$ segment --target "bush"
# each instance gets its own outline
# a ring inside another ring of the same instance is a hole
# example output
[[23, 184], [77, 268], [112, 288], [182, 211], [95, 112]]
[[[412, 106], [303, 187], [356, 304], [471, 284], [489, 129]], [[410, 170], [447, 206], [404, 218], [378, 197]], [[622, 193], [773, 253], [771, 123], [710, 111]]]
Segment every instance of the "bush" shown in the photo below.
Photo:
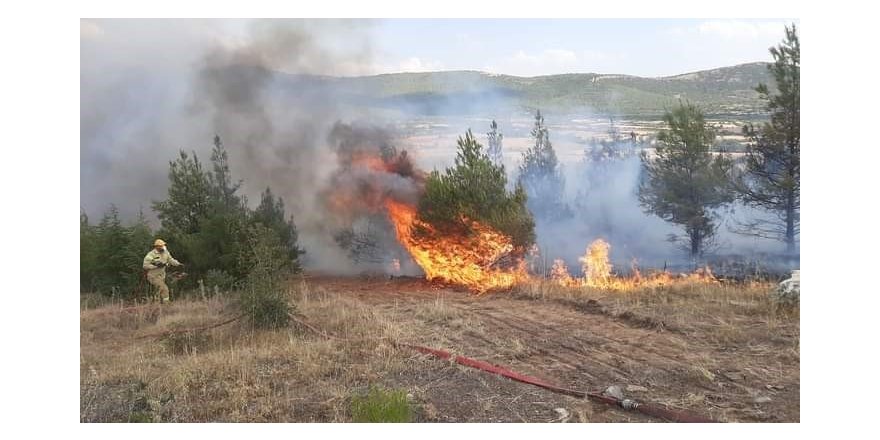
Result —
[[240, 264], [248, 269], [248, 274], [243, 285], [240, 302], [241, 310], [256, 328], [273, 328], [286, 327], [289, 323], [291, 314], [296, 310], [289, 302], [283, 283], [291, 272], [291, 261], [279, 237], [273, 230], [258, 224], [249, 228], [248, 245], [240, 254]]
[[150, 288], [143, 280], [142, 261], [154, 238], [161, 237], [168, 243], [175, 258], [185, 264], [189, 277], [166, 280], [179, 291], [196, 288], [199, 280], [206, 282], [206, 287], [212, 290], [214, 285], [229, 290], [236, 283], [249, 285], [254, 284], [246, 279], [253, 267], [251, 259], [240, 259], [241, 254], [249, 252], [249, 234], [252, 226], [260, 224], [277, 236], [276, 245], [280, 246], [287, 259], [267, 271], [283, 268], [287, 272], [300, 270], [299, 259], [304, 252], [297, 244], [297, 230], [292, 218], [286, 214], [283, 201], [266, 189], [256, 210], [249, 209], [246, 197], [237, 194], [241, 184], [232, 177], [226, 151], [219, 137], [215, 137], [209, 169], [205, 167], [196, 155], [183, 152], [169, 164], [169, 185], [166, 199], [153, 203], [153, 209], [161, 223], [161, 228], [154, 234], [142, 213], [132, 225], [124, 225], [116, 207], [111, 205], [98, 224], [91, 224], [84, 212], [80, 218], [80, 293], [99, 293], [112, 298], [136, 299]]
[[87, 216], [81, 212], [80, 221], [80, 293], [96, 293], [115, 298], [134, 299], [140, 287], [142, 291], [145, 285], [142, 279], [142, 260], [152, 240], [152, 233], [142, 213], [130, 226], [123, 225], [117, 207], [111, 204], [97, 225], [91, 225]]
[[363, 396], [353, 396], [351, 404], [352, 421], [360, 423], [409, 423], [412, 419], [412, 410], [407, 401], [407, 397], [405, 391], [401, 390], [387, 390], [376, 387], [371, 387], [367, 395]]
[[210, 294], [215, 287], [222, 291], [226, 291], [232, 288], [235, 281], [233, 276], [222, 270], [214, 269], [210, 269], [205, 274], [203, 280], [204, 286]]
[[493, 164], [469, 129], [464, 138], [458, 138], [458, 151], [454, 167], [446, 169], [444, 173], [433, 171], [427, 179], [425, 193], [419, 203], [418, 211], [420, 219], [442, 231], [469, 228], [469, 225], [462, 221], [462, 217], [489, 225], [502, 233], [511, 237], [514, 245], [523, 252], [535, 242], [534, 219], [526, 207], [526, 195], [522, 187], [518, 185], [513, 193], [506, 191], [507, 179], [503, 166]]
[[247, 289], [241, 294], [240, 306], [242, 311], [254, 327], [269, 329], [280, 328], [288, 326], [290, 320], [289, 313], [293, 313], [295, 309], [287, 300], [286, 296], [276, 291], [263, 291], [252, 289]]

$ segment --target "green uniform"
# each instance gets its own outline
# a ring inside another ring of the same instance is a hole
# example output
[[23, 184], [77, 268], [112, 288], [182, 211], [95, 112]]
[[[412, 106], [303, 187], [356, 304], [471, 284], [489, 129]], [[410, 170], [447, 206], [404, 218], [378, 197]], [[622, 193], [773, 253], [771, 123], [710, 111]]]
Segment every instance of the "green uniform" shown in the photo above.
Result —
[[166, 272], [164, 266], [160, 267], [154, 264], [160, 262], [166, 265], [177, 266], [182, 265], [170, 255], [166, 248], [165, 252], [159, 252], [154, 248], [146, 255], [143, 261], [143, 269], [147, 271], [146, 277], [150, 284], [156, 287], [159, 291], [159, 298], [162, 302], [166, 302], [170, 300], [170, 293], [165, 281]]

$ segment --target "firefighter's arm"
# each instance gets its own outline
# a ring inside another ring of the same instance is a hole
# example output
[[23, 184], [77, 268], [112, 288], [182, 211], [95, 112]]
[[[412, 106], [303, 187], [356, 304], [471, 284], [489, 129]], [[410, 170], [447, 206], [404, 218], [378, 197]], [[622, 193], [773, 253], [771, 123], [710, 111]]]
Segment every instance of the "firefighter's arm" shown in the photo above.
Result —
[[177, 260], [176, 261], [170, 253], [171, 252], [165, 251], [168, 252], [168, 261], [170, 265], [178, 267], [181, 266], [183, 266], [184, 265]]

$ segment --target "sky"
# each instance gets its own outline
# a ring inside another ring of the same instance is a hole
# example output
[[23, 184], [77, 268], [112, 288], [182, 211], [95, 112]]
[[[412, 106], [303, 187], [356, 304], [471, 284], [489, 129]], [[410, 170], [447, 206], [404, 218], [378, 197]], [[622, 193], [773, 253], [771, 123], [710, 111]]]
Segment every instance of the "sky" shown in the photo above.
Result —
[[[615, 73], [654, 77], [671, 75], [750, 62], [771, 60], [768, 48], [779, 43], [783, 37], [784, 26], [797, 20], [783, 19], [379, 19], [347, 22], [357, 31], [320, 32], [321, 44], [350, 51], [359, 64], [355, 68], [338, 71], [309, 72], [338, 76], [446, 70], [472, 70], [521, 76], [531, 76], [568, 73]], [[249, 20], [100, 20], [82, 19], [81, 24], [81, 42], [112, 40], [116, 55], [136, 59], [139, 52], [162, 53], [159, 63], [190, 62], [185, 55], [193, 52], [192, 47], [218, 41], [231, 45], [246, 39], [254, 23]], [[320, 27], [328, 22], [320, 20], [308, 20], [313, 27]]]
[[509, 19], [427, 20], [386, 20], [376, 25], [379, 70], [388, 71], [455, 70], [476, 70], [521, 76], [529, 76], [577, 72], [616, 73], [656, 77], [757, 61], [770, 61], [769, 47], [776, 45], [783, 38], [785, 25], [794, 22], [790, 19], [722, 19], [670, 20], [642, 19], [547, 19], [541, 20]]

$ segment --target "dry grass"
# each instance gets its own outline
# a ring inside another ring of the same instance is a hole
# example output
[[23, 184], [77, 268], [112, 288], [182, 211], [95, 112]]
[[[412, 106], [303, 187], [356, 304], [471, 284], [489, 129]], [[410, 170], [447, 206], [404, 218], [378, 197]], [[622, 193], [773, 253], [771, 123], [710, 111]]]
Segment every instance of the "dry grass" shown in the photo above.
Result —
[[[612, 384], [621, 373], [650, 388], [636, 397], [680, 407], [718, 408], [732, 420], [759, 420], [766, 415], [751, 406], [752, 395], [768, 384], [785, 385], [773, 404], [798, 397], [799, 317], [796, 309], [778, 309], [767, 298], [770, 285], [690, 285], [626, 292], [563, 288], [549, 283], [530, 283], [512, 291], [478, 298], [410, 280], [398, 281], [334, 279], [295, 283], [288, 294], [300, 313], [297, 318], [331, 335], [324, 337], [300, 326], [276, 330], [256, 330], [240, 321], [202, 332], [172, 334], [160, 337], [143, 336], [217, 323], [239, 314], [235, 305], [222, 297], [178, 301], [166, 306], [148, 305], [130, 309], [88, 298], [81, 309], [81, 421], [159, 422], [350, 421], [353, 397], [366, 395], [373, 386], [405, 390], [417, 421], [605, 421], [628, 421], [632, 415], [599, 409], [591, 403], [552, 394], [457, 365], [436, 361], [395, 346], [393, 340], [440, 347], [523, 371], [595, 386]], [[727, 380], [730, 371], [747, 379]], [[563, 407], [569, 414], [564, 418], [553, 411]]]
[[296, 328], [273, 331], [256, 331], [239, 322], [203, 332], [139, 339], [142, 335], [170, 330], [195, 327], [219, 321], [235, 314], [228, 302], [218, 298], [202, 301], [183, 300], [164, 307], [150, 306], [131, 312], [113, 306], [81, 311], [81, 420], [87, 421], [344, 421], [349, 419], [349, 399], [356, 392], [404, 368], [410, 357], [396, 355], [396, 349], [389, 341], [401, 333], [398, 324], [353, 303], [344, 297], [303, 285], [290, 294], [298, 301], [300, 312], [310, 321], [319, 322], [322, 329], [337, 335], [339, 339], [323, 338]]
[[[518, 291], [521, 297], [566, 303], [587, 311], [604, 314], [638, 325], [690, 335], [699, 335], [720, 346], [747, 344], [757, 341], [791, 344], [796, 353], [799, 348], [799, 308], [779, 306], [768, 298], [775, 285], [768, 283], [731, 284], [723, 283], [684, 283], [663, 287], [636, 289], [628, 291], [611, 291], [598, 289], [563, 287], [548, 281], [535, 281], [521, 286]], [[787, 337], [780, 338], [780, 333]]]

